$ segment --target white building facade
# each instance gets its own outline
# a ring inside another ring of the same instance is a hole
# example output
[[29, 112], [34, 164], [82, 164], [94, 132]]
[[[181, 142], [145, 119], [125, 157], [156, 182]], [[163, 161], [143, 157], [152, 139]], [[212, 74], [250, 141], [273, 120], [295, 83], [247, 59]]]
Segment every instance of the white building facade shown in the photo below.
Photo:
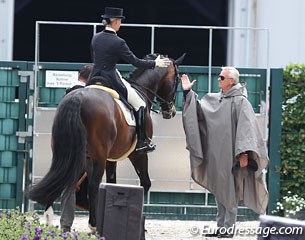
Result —
[[14, 0], [4, 0], [0, 1], [0, 61], [11, 61], [13, 58], [13, 40], [14, 18]]
[[261, 30], [251, 30], [235, 31], [229, 35], [228, 43], [228, 51], [227, 64], [239, 67], [285, 68], [288, 63], [305, 63], [305, 8], [305, 0], [229, 0], [229, 26], [234, 27], [256, 28]]

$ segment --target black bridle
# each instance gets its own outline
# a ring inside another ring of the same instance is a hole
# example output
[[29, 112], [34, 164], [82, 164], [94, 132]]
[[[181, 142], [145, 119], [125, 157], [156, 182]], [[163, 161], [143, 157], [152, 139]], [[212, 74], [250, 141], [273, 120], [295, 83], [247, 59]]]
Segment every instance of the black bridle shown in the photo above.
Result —
[[[175, 103], [177, 94], [177, 90], [179, 82], [179, 73], [178, 68], [174, 60], [173, 62], [175, 69], [174, 87], [174, 91], [172, 99], [168, 101], [163, 98], [155, 92], [153, 91], [149, 88], [139, 84], [138, 83], [134, 81], [130, 81], [131, 85], [138, 91], [150, 102], [152, 106], [157, 106], [157, 103], [149, 98], [145, 92], [142, 90], [145, 90], [156, 98], [160, 105], [161, 111], [163, 115], [164, 118], [169, 118], [173, 117], [172, 114], [174, 108], [175, 110]], [[157, 113], [159, 112], [157, 111], [152, 108], [151, 109], [151, 110]]]
[[[173, 111], [176, 111], [175, 106], [176, 98], [177, 94], [177, 90], [179, 82], [179, 71], [177, 66], [174, 61], [173, 61], [175, 69], [174, 87], [174, 90], [172, 98], [170, 101], [160, 100], [159, 101], [163, 117], [164, 118], [168, 119], [173, 117]], [[175, 112], [174, 113], [175, 115]]]

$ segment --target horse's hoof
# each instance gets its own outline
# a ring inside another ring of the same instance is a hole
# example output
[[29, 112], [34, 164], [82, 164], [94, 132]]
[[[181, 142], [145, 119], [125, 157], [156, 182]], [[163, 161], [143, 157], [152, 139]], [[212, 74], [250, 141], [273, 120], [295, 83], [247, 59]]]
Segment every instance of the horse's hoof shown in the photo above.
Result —
[[96, 234], [96, 227], [94, 227], [89, 223], [88, 222], [88, 226], [92, 234]]
[[62, 226], [61, 228], [64, 233], [69, 232], [71, 232], [71, 227], [67, 226]]
[[54, 213], [52, 206], [50, 206], [44, 213], [44, 217], [46, 221], [46, 225], [51, 226], [53, 225], [53, 221]]

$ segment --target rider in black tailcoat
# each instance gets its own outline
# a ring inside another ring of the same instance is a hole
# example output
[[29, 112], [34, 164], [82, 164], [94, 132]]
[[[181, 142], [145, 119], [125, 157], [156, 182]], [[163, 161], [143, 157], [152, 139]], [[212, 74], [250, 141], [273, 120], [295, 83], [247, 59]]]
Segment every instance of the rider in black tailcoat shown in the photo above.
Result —
[[124, 80], [122, 78], [116, 67], [117, 61], [122, 60], [139, 68], [167, 67], [170, 63], [169, 59], [159, 57], [155, 60], [146, 60], [137, 58], [129, 48], [124, 39], [120, 38], [116, 33], [120, 28], [122, 19], [126, 19], [123, 15], [123, 9], [117, 8], [105, 7], [105, 15], [102, 15], [104, 25], [106, 25], [105, 29], [101, 32], [94, 35], [91, 42], [92, 57], [93, 59], [94, 65], [89, 78], [89, 85], [93, 77], [100, 76], [103, 78], [111, 80], [114, 89], [122, 96], [134, 107], [137, 124], [137, 130], [138, 142], [135, 151], [148, 152], [155, 150], [155, 146], [146, 135], [145, 124], [146, 108], [146, 104], [138, 95], [132, 87]]

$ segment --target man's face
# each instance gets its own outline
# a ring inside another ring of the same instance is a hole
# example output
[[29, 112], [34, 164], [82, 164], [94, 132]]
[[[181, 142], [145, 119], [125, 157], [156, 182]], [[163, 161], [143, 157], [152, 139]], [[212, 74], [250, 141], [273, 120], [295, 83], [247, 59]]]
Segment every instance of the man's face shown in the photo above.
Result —
[[220, 89], [225, 93], [226, 92], [235, 84], [235, 80], [234, 79], [229, 77], [229, 71], [225, 70], [222, 70], [218, 77], [218, 81]]

